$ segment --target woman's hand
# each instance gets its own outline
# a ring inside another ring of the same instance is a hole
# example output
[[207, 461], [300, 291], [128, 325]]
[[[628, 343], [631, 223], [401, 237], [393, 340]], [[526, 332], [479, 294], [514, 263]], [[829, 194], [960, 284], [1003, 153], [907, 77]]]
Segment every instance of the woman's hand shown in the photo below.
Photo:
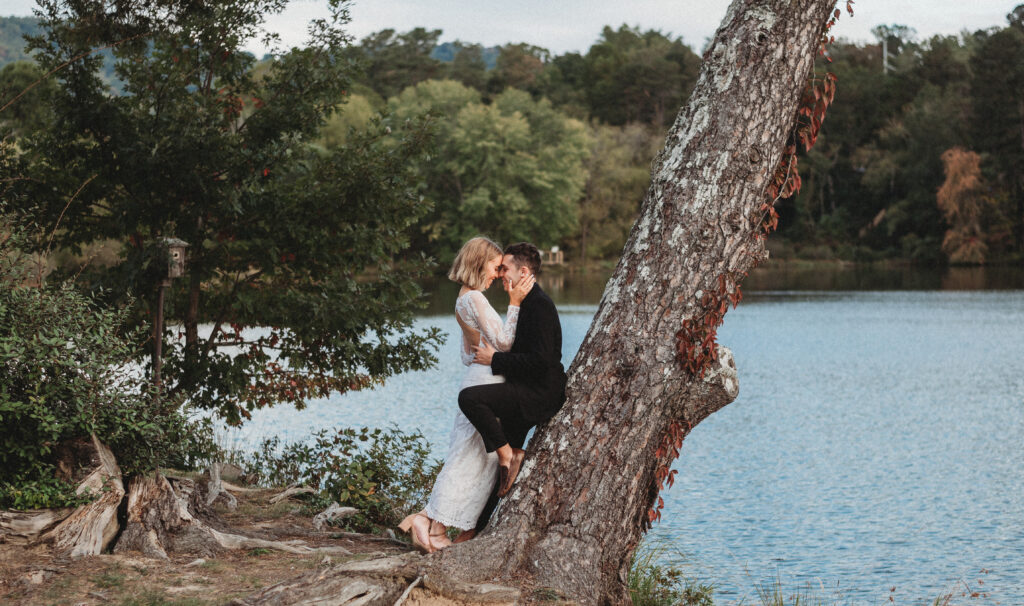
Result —
[[510, 305], [518, 307], [526, 296], [529, 293], [536, 282], [535, 276], [530, 275], [521, 279], [515, 287], [508, 291], [510, 298]]

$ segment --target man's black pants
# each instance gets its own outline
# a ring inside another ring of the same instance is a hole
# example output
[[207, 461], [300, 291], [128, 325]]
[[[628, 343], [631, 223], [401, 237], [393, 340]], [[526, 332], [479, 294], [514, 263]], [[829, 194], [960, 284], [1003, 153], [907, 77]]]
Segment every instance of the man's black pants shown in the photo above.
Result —
[[516, 448], [521, 448], [528, 432], [533, 424], [524, 419], [521, 411], [522, 395], [516, 387], [505, 383], [492, 384], [469, 387], [460, 391], [458, 399], [460, 408], [481, 435], [487, 452], [492, 452], [507, 443]]
[[[515, 448], [522, 448], [526, 437], [533, 424], [522, 417], [520, 406], [522, 396], [516, 388], [506, 383], [493, 384], [469, 387], [460, 391], [458, 399], [460, 408], [481, 435], [487, 452], [492, 452], [506, 443]], [[479, 517], [476, 526], [476, 532], [480, 532], [485, 528], [498, 501], [497, 493], [498, 487], [496, 482], [489, 499]]]

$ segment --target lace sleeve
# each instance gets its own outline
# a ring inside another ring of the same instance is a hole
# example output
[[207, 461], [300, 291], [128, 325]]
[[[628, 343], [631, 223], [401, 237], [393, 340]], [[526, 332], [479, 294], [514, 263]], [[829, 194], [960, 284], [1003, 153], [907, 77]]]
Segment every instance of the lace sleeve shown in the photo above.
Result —
[[479, 327], [484, 339], [499, 351], [506, 352], [510, 350], [515, 338], [516, 328], [519, 310], [519, 306], [509, 306], [504, 324], [502, 324], [501, 319], [497, 312], [492, 308], [484, 295], [477, 291], [472, 295], [474, 310]]

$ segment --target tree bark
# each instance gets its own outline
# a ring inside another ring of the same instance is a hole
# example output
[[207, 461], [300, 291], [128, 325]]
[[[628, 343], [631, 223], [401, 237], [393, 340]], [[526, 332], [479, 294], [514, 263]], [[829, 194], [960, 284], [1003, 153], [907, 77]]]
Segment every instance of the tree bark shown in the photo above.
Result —
[[117, 536], [119, 528], [117, 517], [117, 512], [125, 493], [120, 470], [115, 458], [109, 448], [94, 435], [91, 439], [94, 451], [93, 459], [97, 461], [96, 466], [77, 488], [79, 495], [87, 489], [101, 495], [93, 501], [77, 508], [66, 518], [43, 536], [44, 540], [52, 541], [56, 552], [73, 557], [101, 554]]
[[671, 425], [681, 423], [684, 433], [734, 398], [738, 390], [730, 353], [719, 347], [719, 361], [700, 379], [685, 371], [677, 358], [676, 335], [686, 320], [698, 321], [721, 302], [705, 295], [733, 293], [743, 275], [765, 256], [761, 223], [767, 191], [795, 123], [797, 106], [810, 74], [820, 38], [835, 0], [735, 0], [704, 56], [701, 73], [687, 107], [680, 113], [652, 170], [652, 182], [617, 268], [608, 284], [594, 321], [569, 371], [568, 399], [562, 411], [533, 437], [523, 472], [483, 536], [441, 552], [437, 568], [447, 575], [465, 580], [530, 578], [538, 586], [550, 587], [584, 604], [629, 604], [625, 583], [630, 557], [640, 539], [657, 493], [655, 470], [669, 462], [670, 453], [656, 454]]

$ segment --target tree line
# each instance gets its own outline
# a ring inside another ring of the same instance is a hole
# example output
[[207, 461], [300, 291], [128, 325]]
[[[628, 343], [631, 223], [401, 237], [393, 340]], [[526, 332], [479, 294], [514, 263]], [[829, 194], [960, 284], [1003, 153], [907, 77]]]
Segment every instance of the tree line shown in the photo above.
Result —
[[[773, 247], [784, 255], [868, 261], [895, 257], [921, 263], [978, 263], [1018, 259], [1024, 249], [1024, 4], [1007, 15], [1007, 24], [969, 33], [918, 40], [913, 28], [903, 25], [877, 26], [874, 43], [835, 42], [818, 61], [817, 73], [833, 72], [838, 78], [838, 93], [815, 147], [801, 161], [804, 186], [797, 196], [779, 202], [779, 237]], [[562, 157], [569, 161], [582, 143], [582, 162], [558, 167], [571, 171], [558, 195], [571, 197], [568, 222], [547, 224], [551, 231], [523, 232], [544, 244], [559, 244], [575, 253], [578, 260], [616, 258], [648, 181], [648, 166], [678, 108], [688, 99], [701, 59], [680, 39], [655, 31], [606, 27], [587, 52], [556, 55], [527, 43], [500, 46], [493, 69], [486, 69], [481, 45], [456, 42], [451, 60], [443, 63], [432, 55], [442, 31], [417, 29], [401, 34], [389, 29], [364, 38], [350, 53], [368, 68], [358, 79], [358, 92], [374, 109], [403, 104], [403, 90], [434, 80], [452, 80], [479, 94], [478, 101], [488, 105], [511, 88], [527, 92], [533, 101], [583, 125], [582, 137], [566, 144]], [[453, 180], [435, 173], [427, 177], [435, 207], [417, 240], [417, 247], [445, 257], [452, 250], [442, 235], [493, 229], [463, 190], [442, 188]], [[496, 202], [488, 207], [499, 217], [552, 204], [537, 197], [535, 206]], [[473, 165], [472, 152], [454, 165]], [[441, 136], [443, 149], [458, 139]], [[440, 115], [451, 116], [441, 103]]]
[[[350, 132], [360, 132], [382, 114], [429, 119], [434, 124], [432, 151], [416, 164], [416, 189], [429, 209], [408, 231], [412, 249], [447, 263], [463, 239], [482, 232], [501, 240], [532, 240], [544, 247], [561, 246], [575, 263], [617, 258], [648, 182], [649, 165], [676, 113], [694, 86], [701, 58], [678, 36], [625, 26], [605, 27], [588, 51], [554, 55], [543, 48], [523, 43], [491, 48], [461, 41], [441, 43], [442, 30], [379, 31], [345, 47], [343, 55], [353, 69], [345, 103], [324, 125], [318, 142], [326, 148], [342, 144]], [[893, 257], [923, 263], [977, 263], [1017, 259], [1024, 246], [1024, 9], [1018, 6], [1003, 25], [971, 33], [918, 40], [911, 26], [876, 26], [874, 44], [834, 43], [817, 68], [838, 75], [839, 91], [815, 148], [800, 160], [804, 185], [797, 197], [779, 202], [779, 236], [773, 246], [780, 255], [868, 261]], [[36, 128], [51, 117], [41, 103], [23, 103], [8, 110], [3, 122], [17, 133]], [[0, 86], [7, 98], [38, 77], [38, 68], [25, 62], [4, 66]], [[956, 185], [957, 176], [969, 167], [972, 186]], [[267, 69], [273, 58], [253, 62], [254, 74]]]

